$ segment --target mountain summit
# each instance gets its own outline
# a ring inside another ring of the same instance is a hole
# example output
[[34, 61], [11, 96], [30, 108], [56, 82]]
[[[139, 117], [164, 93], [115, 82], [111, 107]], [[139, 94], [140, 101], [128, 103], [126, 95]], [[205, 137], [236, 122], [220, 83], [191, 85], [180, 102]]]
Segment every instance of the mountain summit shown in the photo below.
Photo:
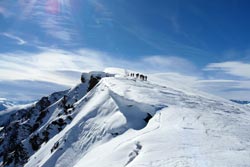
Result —
[[222, 167], [231, 166], [246, 166], [250, 164], [250, 142], [249, 138], [250, 130], [250, 115], [249, 108], [218, 97], [194, 90], [182, 89], [181, 83], [165, 82], [152, 76], [148, 76], [149, 81], [143, 81], [138, 78], [129, 76], [127, 70], [117, 69], [108, 69], [103, 72], [97, 72], [83, 73], [81, 77], [81, 83], [69, 90], [54, 93], [47, 97], [43, 97], [37, 102], [21, 108], [0, 113], [0, 146], [1, 166], [52, 167], [82, 167], [86, 166], [97, 167], [156, 167], [165, 166], [169, 167], [176, 166], [207, 166], [211, 167], [218, 166]]

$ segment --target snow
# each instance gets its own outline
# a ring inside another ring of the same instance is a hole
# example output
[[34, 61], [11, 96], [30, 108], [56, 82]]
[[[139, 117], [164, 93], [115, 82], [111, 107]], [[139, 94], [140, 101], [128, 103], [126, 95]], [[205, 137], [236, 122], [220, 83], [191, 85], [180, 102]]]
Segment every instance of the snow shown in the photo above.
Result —
[[16, 114], [15, 113], [19, 110], [20, 110], [24, 108], [28, 108], [32, 106], [34, 104], [22, 104], [24, 105], [20, 105], [12, 106], [8, 108], [5, 108], [7, 109], [1, 111], [0, 114], [0, 124], [2, 124], [9, 119], [10, 115]]
[[129, 72], [125, 69], [111, 67], [107, 68], [103, 71], [106, 73], [113, 74], [117, 76], [127, 76], [125, 75]]
[[[96, 87], [89, 92], [76, 103], [75, 116], [71, 123], [67, 125], [64, 129], [45, 144], [31, 157], [25, 167], [32, 167], [38, 166], [49, 167], [53, 166], [60, 167], [66, 167], [70, 166], [81, 167], [85, 166], [98, 167], [131, 167], [194, 166], [200, 167], [201, 166], [211, 167], [218, 166], [222, 167], [233, 166], [248, 166], [250, 163], [250, 142], [249, 138], [250, 130], [250, 115], [249, 108], [243, 107], [221, 98], [211, 95], [174, 84], [174, 81], [164, 82], [151, 81], [153, 77], [148, 81], [143, 81], [129, 77], [125, 77], [127, 72], [126, 70], [112, 68], [104, 71], [116, 75], [114, 77], [103, 78]], [[147, 116], [149, 114], [153, 116], [148, 123], [144, 120]], [[58, 148], [52, 151], [50, 150], [58, 143]]]

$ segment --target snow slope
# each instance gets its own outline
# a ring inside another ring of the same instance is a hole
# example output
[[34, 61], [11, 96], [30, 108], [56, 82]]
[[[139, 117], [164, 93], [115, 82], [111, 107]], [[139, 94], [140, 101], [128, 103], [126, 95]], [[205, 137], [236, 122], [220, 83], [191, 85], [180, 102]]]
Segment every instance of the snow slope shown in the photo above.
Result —
[[[63, 129], [52, 137], [49, 141], [43, 144], [40, 149], [31, 156], [25, 167], [32, 167], [40, 166], [47, 167], [68, 167], [70, 166], [81, 167], [89, 166], [94, 167], [146, 167], [158, 167], [207, 166], [212, 167], [217, 166], [222, 167], [233, 166], [242, 167], [250, 166], [250, 113], [248, 108], [220, 98], [200, 92], [186, 89], [176, 88], [174, 83], [170, 84], [160, 84], [153, 82], [142, 81], [129, 77], [125, 77], [126, 69], [122, 75], [122, 70], [109, 69], [109, 72], [115, 71], [119, 71], [120, 75], [113, 77], [104, 78], [89, 92], [74, 104], [74, 112], [72, 121]], [[55, 114], [49, 119], [53, 120], [56, 118]]]
[[47, 97], [43, 97], [38, 101], [34, 103], [27, 105], [13, 107], [4, 111], [0, 112], [0, 166], [22, 166], [28, 161], [29, 157], [35, 153], [45, 143], [46, 143], [63, 129], [64, 129], [67, 124], [71, 123], [71, 122], [75, 115], [74, 111], [78, 101], [90, 90], [99, 82], [102, 77], [109, 77], [109, 74], [102, 72], [95, 71], [88, 73], [83, 73], [81, 77], [81, 82], [71, 89], [66, 91], [56, 92]]

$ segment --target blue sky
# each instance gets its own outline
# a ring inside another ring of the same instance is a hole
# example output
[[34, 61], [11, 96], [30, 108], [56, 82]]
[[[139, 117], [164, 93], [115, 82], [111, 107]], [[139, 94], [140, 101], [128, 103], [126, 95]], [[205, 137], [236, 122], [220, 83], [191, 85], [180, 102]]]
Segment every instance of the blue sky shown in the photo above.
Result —
[[[198, 88], [220, 95], [227, 98], [248, 99], [250, 91], [250, 33], [249, 10], [250, 4], [248, 0], [216, 0], [211, 1], [201, 0], [159, 0], [155, 1], [149, 0], [118, 0], [114, 1], [108, 0], [0, 0], [0, 67], [0, 85], [21, 81], [33, 82], [33, 85], [40, 85], [45, 82], [54, 86], [42, 92], [45, 93], [73, 85], [81, 71], [98, 69], [102, 69], [109, 66], [124, 67], [150, 73], [176, 73], [194, 78], [193, 85]], [[0, 87], [0, 96], [8, 97], [5, 86]], [[27, 94], [34, 92], [33, 87], [31, 91], [27, 90]], [[39, 97], [32, 94], [30, 98]], [[9, 88], [14, 89], [12, 84]], [[38, 91], [40, 96], [42, 91]]]

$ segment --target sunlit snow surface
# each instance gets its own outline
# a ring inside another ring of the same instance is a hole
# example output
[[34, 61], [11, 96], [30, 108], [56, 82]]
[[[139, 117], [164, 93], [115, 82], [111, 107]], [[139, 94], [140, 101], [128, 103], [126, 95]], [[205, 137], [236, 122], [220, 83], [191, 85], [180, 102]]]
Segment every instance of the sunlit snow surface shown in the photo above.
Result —
[[[76, 109], [77, 113], [73, 121], [47, 143], [42, 146], [40, 150], [33, 155], [25, 166], [28, 167], [34, 167], [39, 166], [50, 167], [54, 166], [59, 167], [125, 167], [183, 167], [192, 166], [203, 167], [201, 166], [218, 167], [230, 166], [237, 167], [250, 166], [250, 114], [249, 107], [245, 107], [217, 97], [196, 91], [185, 89], [177, 88], [174, 83], [151, 81], [142, 81], [129, 77], [125, 77], [120, 74], [115, 77], [110, 77], [102, 79], [98, 85], [78, 102]], [[147, 124], [144, 120], [148, 113], [154, 116]], [[60, 145], [53, 153], [51, 149], [57, 141]]]

